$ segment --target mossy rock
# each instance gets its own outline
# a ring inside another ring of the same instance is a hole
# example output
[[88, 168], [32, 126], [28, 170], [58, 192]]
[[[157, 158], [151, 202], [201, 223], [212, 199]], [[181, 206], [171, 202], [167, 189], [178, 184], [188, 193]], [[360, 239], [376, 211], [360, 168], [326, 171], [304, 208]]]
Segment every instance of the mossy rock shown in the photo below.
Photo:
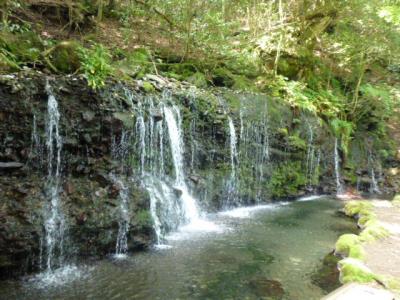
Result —
[[384, 238], [389, 236], [390, 235], [387, 229], [386, 229], [378, 222], [377, 221], [373, 222], [370, 221], [367, 225], [365, 229], [361, 232], [360, 236], [360, 240], [364, 242], [369, 242]]
[[113, 114], [114, 118], [115, 118], [121, 121], [125, 127], [130, 129], [134, 128], [135, 124], [133, 116], [133, 114], [128, 112], [117, 112]]
[[190, 83], [194, 85], [199, 88], [205, 88], [209, 85], [208, 84], [206, 77], [203, 73], [199, 72], [197, 72], [195, 73], [189, 77], [188, 76], [185, 80]]
[[55, 46], [51, 52], [50, 60], [53, 66], [59, 71], [63, 73], [73, 73], [77, 71], [80, 67], [80, 60], [78, 52], [80, 45], [75, 42], [70, 42], [62, 42]]
[[150, 211], [146, 210], [143, 209], [143, 210], [138, 211], [135, 217], [135, 221], [136, 221], [138, 227], [142, 229], [151, 228], [152, 228], [153, 224], [153, 220]]
[[347, 258], [342, 260], [338, 262], [338, 267], [340, 271], [340, 280], [343, 284], [352, 282], [365, 283], [371, 282], [379, 278], [359, 260], [352, 258]]
[[168, 77], [172, 77], [179, 80], [183, 80], [185, 79], [187, 80], [192, 76], [197, 73], [200, 73], [194, 65], [195, 64], [187, 63], [175, 63], [177, 64], [172, 64], [167, 66], [163, 68], [161, 68], [161, 72], [162, 70], [164, 76]]
[[142, 89], [146, 92], [148, 93], [155, 92], [155, 88], [150, 82], [146, 81], [144, 81], [142, 85]]
[[213, 70], [212, 75], [212, 79], [213, 83], [215, 86], [224, 87], [232, 87], [235, 83], [234, 76], [231, 71], [225, 68], [220, 67]]
[[340, 274], [337, 265], [340, 259], [336, 256], [331, 253], [324, 257], [321, 267], [313, 273], [311, 277], [313, 284], [315, 284], [321, 288], [326, 292], [330, 292], [335, 289], [340, 287], [339, 276]]
[[377, 218], [375, 214], [371, 213], [370, 214], [362, 215], [359, 217], [358, 222], [358, 226], [362, 228], [364, 228], [368, 226], [370, 224], [377, 221]]
[[349, 216], [363, 215], [364, 216], [373, 214], [372, 210], [373, 206], [370, 202], [366, 201], [360, 201], [354, 200], [356, 201], [351, 201], [346, 204], [344, 210], [346, 215]]
[[245, 91], [254, 91], [254, 92], [258, 90], [255, 84], [251, 80], [244, 76], [240, 75], [233, 75], [232, 77], [234, 81], [233, 86], [232, 84], [232, 89], [236, 90]]
[[342, 237], [341, 235], [335, 245], [335, 253], [339, 254], [346, 257], [354, 258], [359, 259], [363, 259], [365, 255], [364, 250], [362, 247], [360, 237], [354, 234], [343, 234]]

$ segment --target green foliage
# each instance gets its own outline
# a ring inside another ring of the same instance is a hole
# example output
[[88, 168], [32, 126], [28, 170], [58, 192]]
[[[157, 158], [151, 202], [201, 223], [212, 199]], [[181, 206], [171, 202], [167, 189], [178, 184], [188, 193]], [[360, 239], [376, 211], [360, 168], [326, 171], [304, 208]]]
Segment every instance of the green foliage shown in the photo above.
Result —
[[351, 122], [335, 118], [335, 119], [331, 120], [330, 124], [332, 128], [333, 132], [336, 137], [340, 139], [341, 143], [341, 147], [345, 155], [347, 156], [348, 152], [349, 142], [350, 144], [352, 134], [354, 130], [353, 126], [355, 126]]
[[23, 32], [15, 33], [4, 31], [0, 33], [0, 52], [7, 62], [13, 64], [19, 65], [23, 65], [29, 63], [33, 64], [37, 63], [41, 61], [41, 52], [43, 51], [44, 47], [43, 43], [39, 37], [35, 33], [31, 32]]
[[292, 148], [300, 150], [306, 150], [307, 148], [307, 142], [303, 139], [300, 137], [298, 132], [296, 132], [296, 133], [287, 137], [288, 143], [288, 145]]
[[148, 228], [152, 227], [153, 223], [152, 217], [150, 211], [146, 210], [141, 210], [139, 211], [138, 211], [135, 217], [135, 220], [139, 228]]
[[106, 78], [112, 74], [113, 70], [111, 63], [111, 55], [107, 49], [103, 46], [99, 44], [95, 44], [90, 48], [80, 48], [79, 53], [80, 60], [81, 64], [81, 70], [85, 76], [87, 80], [89, 85], [94, 89], [104, 86]]
[[272, 196], [277, 198], [294, 196], [298, 192], [299, 188], [305, 185], [307, 180], [302, 167], [301, 162], [297, 161], [291, 162], [286, 162], [279, 165], [273, 172], [268, 184], [268, 188]]

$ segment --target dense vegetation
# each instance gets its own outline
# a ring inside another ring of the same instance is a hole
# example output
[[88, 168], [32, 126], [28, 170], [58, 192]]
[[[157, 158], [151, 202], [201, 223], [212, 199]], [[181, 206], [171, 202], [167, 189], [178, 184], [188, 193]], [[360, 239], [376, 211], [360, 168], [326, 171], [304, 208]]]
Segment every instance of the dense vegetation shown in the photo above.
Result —
[[[82, 73], [94, 90], [100, 88], [108, 77], [125, 78], [142, 78], [147, 72], [188, 81], [200, 87], [225, 86], [234, 89], [264, 92], [281, 98], [292, 106], [294, 111], [305, 109], [319, 115], [341, 139], [342, 150], [346, 157], [349, 141], [357, 136], [358, 131], [368, 131], [380, 140], [387, 135], [387, 122], [393, 118], [398, 108], [400, 69], [400, 2], [396, 0], [287, 0], [215, 0], [211, 1], [189, 0], [100, 0], [96, 1], [78, 0], [61, 1], [57, 0], [1, 0], [0, 5], [2, 22], [0, 37], [0, 72], [7, 73], [27, 68], [35, 68], [58, 74]], [[390, 155], [383, 150], [381, 156]]]

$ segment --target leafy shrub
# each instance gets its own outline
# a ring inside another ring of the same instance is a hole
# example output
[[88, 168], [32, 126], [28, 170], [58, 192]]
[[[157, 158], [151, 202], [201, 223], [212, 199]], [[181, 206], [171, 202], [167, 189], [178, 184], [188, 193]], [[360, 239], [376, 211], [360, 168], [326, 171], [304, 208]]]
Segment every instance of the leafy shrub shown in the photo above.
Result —
[[89, 85], [94, 89], [104, 86], [106, 78], [112, 74], [113, 69], [111, 65], [111, 55], [106, 48], [99, 44], [95, 44], [90, 48], [80, 48], [79, 53], [80, 60], [81, 66], [81, 70], [86, 78]]
[[148, 228], [152, 226], [153, 222], [152, 217], [149, 211], [147, 210], [140, 210], [136, 215], [136, 221], [138, 225], [138, 227], [143, 228]]
[[271, 178], [268, 185], [269, 190], [272, 196], [277, 198], [283, 197], [294, 196], [298, 192], [299, 188], [305, 185], [307, 181], [302, 169], [301, 163], [299, 160], [294, 162], [286, 162], [280, 165], [275, 169]]

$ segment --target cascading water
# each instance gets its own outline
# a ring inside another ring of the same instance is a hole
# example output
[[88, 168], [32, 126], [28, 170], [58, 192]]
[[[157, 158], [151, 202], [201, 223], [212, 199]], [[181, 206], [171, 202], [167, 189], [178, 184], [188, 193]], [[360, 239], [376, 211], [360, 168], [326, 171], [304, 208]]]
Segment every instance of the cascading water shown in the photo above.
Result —
[[228, 123], [230, 142], [230, 155], [231, 173], [226, 186], [227, 192], [226, 198], [224, 202], [225, 202], [225, 207], [229, 207], [238, 202], [238, 180], [236, 172], [237, 165], [239, 159], [237, 149], [237, 141], [236, 130], [232, 118], [228, 115]]
[[[135, 153], [133, 153], [137, 160], [137, 170], [140, 175], [142, 183], [150, 195], [150, 209], [157, 240], [157, 247], [164, 247], [166, 233], [179, 229], [182, 225], [193, 224], [200, 224], [200, 213], [196, 201], [191, 195], [187, 186], [183, 155], [184, 151], [182, 123], [180, 112], [177, 106], [166, 104], [172, 101], [169, 93], [165, 92], [161, 99], [138, 97], [136, 107], [132, 106], [136, 116], [135, 134]], [[193, 132], [196, 123], [191, 122]], [[128, 98], [133, 96], [127, 93]], [[201, 226], [205, 225], [204, 221]]]
[[371, 188], [370, 188], [372, 193], [375, 193], [380, 194], [381, 192], [380, 190], [377, 182], [374, 168], [372, 166], [371, 171]]
[[164, 106], [164, 114], [167, 124], [172, 155], [175, 173], [175, 188], [178, 189], [178, 193], [181, 192], [181, 196], [180, 197], [182, 201], [183, 211], [183, 216], [188, 223], [194, 222], [199, 219], [199, 214], [196, 202], [194, 198], [189, 194], [188, 189], [185, 182], [185, 177], [183, 161], [183, 153], [184, 149], [183, 144], [183, 137], [181, 127], [181, 118], [179, 110], [176, 106], [170, 107]]
[[[124, 258], [128, 251], [128, 236], [130, 220], [129, 205], [129, 190], [121, 176], [111, 173], [110, 177], [116, 189], [118, 189], [119, 195], [118, 218], [118, 231], [115, 250], [115, 258]], [[131, 140], [130, 137], [131, 137], [130, 133], [126, 131], [122, 131], [119, 142], [116, 141], [114, 136], [112, 140], [112, 145], [111, 152], [113, 159], [119, 161], [122, 165], [122, 170], [127, 171], [129, 170], [125, 164], [129, 154]]]
[[314, 144], [314, 130], [311, 124], [308, 123], [308, 133], [309, 131], [308, 139], [307, 154], [306, 163], [306, 167], [307, 181], [308, 187], [312, 187], [315, 183], [315, 182], [318, 178], [318, 172], [320, 157], [320, 151], [318, 150], [316, 156], [316, 148]]
[[[247, 103], [246, 106], [242, 104], [240, 111], [240, 122], [241, 126], [240, 131], [240, 149], [239, 153], [240, 159], [242, 165], [251, 162], [251, 166], [247, 165], [246, 167], [250, 167], [253, 171], [254, 184], [253, 189], [255, 192], [255, 201], [259, 203], [265, 200], [265, 183], [266, 171], [270, 158], [269, 125], [269, 121], [267, 101], [263, 97], [255, 110], [254, 103]], [[261, 118], [254, 118], [254, 113], [256, 110], [258, 115], [260, 107], [264, 107]], [[243, 118], [247, 120], [245, 124]], [[245, 103], [245, 99], [243, 99], [243, 103]]]
[[50, 200], [50, 201], [46, 209], [44, 226], [45, 232], [45, 240], [43, 244], [45, 247], [44, 252], [46, 256], [46, 269], [50, 271], [63, 265], [64, 259], [64, 244], [66, 225], [59, 195], [61, 161], [62, 139], [60, 135], [59, 128], [60, 115], [57, 101], [51, 90], [51, 88], [47, 83], [46, 90], [48, 94], [48, 114], [46, 128], [47, 165], [48, 166], [47, 189], [47, 194]]
[[123, 181], [114, 175], [111, 175], [115, 185], [118, 187], [119, 191], [120, 204], [119, 205], [119, 212], [120, 216], [118, 221], [119, 227], [117, 238], [115, 254], [116, 254], [116, 257], [123, 257], [127, 254], [128, 250], [128, 239], [127, 235], [128, 235], [130, 219], [128, 197], [128, 187], [126, 187]]
[[338, 148], [338, 140], [339, 139], [335, 138], [334, 151], [334, 157], [335, 175], [336, 180], [337, 194], [339, 195], [343, 192], [343, 188], [341, 183], [340, 168], [340, 160]]
[[373, 151], [369, 151], [368, 160], [368, 164], [370, 167], [371, 184], [370, 185], [370, 193], [382, 194], [381, 193], [377, 180], [374, 166], [374, 158], [372, 152]]
[[236, 164], [238, 160], [237, 145], [237, 140], [235, 127], [232, 119], [229, 115], [228, 117], [229, 131], [230, 141], [230, 145], [231, 165], [231, 176], [232, 178], [236, 177]]

